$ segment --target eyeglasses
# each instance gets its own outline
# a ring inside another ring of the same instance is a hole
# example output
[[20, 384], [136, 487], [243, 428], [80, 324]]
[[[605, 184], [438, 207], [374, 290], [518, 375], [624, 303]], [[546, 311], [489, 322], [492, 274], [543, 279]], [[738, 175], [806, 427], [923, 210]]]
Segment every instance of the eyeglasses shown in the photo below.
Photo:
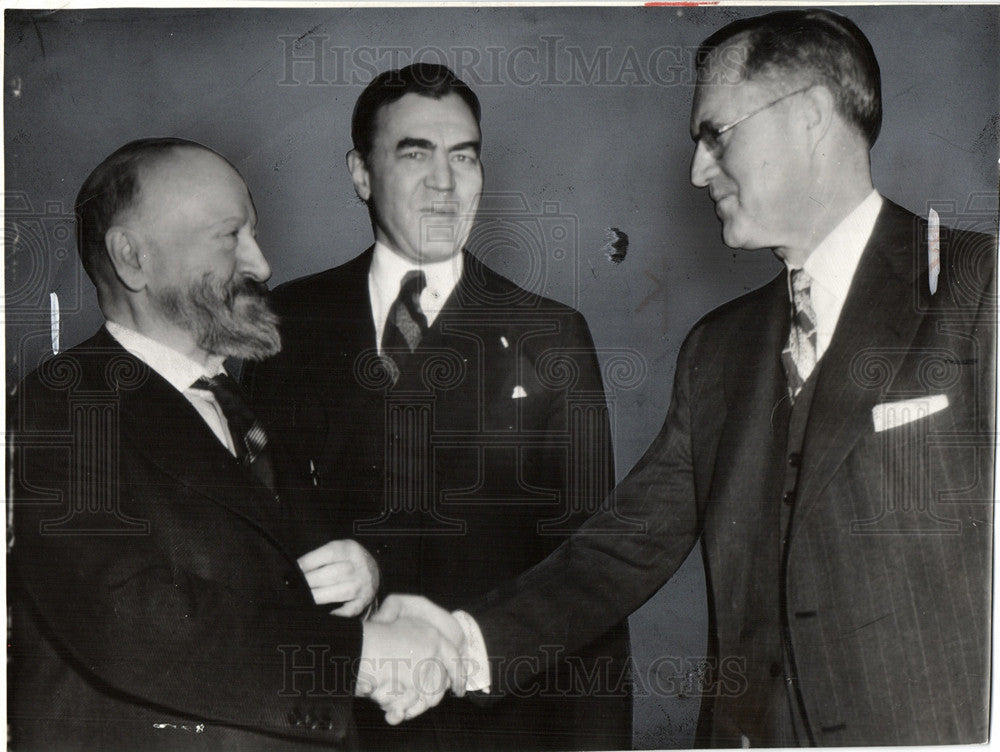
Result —
[[808, 90], [812, 86], [806, 86], [786, 94], [750, 112], [727, 124], [716, 127], [707, 122], [701, 122], [697, 135], [694, 139], [696, 146], [699, 142], [704, 144], [709, 153], [716, 159], [720, 159], [725, 148], [719, 139], [722, 135], [754, 116], [774, 106], [788, 98]]

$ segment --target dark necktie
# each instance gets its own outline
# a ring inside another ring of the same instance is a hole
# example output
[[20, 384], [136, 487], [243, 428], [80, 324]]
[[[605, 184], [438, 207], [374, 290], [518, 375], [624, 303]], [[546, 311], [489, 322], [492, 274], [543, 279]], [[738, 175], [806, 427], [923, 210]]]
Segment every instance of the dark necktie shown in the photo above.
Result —
[[790, 277], [793, 299], [793, 316], [787, 344], [782, 353], [782, 362], [786, 375], [790, 397], [794, 400], [811, 374], [817, 363], [817, 354], [815, 316], [811, 301], [810, 291], [812, 279], [803, 269], [790, 269]]
[[391, 354], [391, 351], [405, 348], [411, 353], [415, 351], [429, 328], [427, 319], [420, 307], [419, 297], [426, 284], [424, 272], [412, 269], [404, 275], [399, 293], [389, 310], [382, 340], [382, 350]]
[[236, 382], [227, 374], [223, 373], [210, 378], [203, 377], [194, 382], [192, 388], [210, 391], [222, 410], [227, 422], [238, 460], [250, 468], [257, 477], [270, 489], [274, 490], [274, 475], [273, 464], [267, 447], [268, 440], [262, 424], [253, 413], [247, 404]]

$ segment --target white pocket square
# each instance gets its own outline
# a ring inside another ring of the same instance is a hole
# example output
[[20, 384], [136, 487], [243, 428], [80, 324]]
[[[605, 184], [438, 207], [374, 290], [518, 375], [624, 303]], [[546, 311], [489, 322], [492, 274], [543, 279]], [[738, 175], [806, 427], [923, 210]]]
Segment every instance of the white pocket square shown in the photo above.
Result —
[[914, 421], [927, 417], [948, 407], [949, 403], [947, 394], [940, 394], [927, 397], [923, 397], [879, 404], [872, 408], [872, 415], [875, 432], [880, 432], [901, 426]]
[[511, 399], [517, 399], [524, 398], [528, 396], [526, 392], [522, 385], [518, 385], [514, 387], [511, 397]]

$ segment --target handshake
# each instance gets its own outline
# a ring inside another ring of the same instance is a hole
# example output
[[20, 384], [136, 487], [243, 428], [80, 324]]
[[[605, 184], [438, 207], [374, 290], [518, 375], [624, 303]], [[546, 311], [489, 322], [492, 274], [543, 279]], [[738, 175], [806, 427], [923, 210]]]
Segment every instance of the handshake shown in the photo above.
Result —
[[[387, 723], [394, 725], [413, 718], [439, 703], [449, 689], [457, 696], [463, 696], [467, 687], [467, 673], [473, 666], [467, 652], [466, 632], [456, 617], [422, 596], [393, 594], [385, 599], [380, 608], [367, 615], [363, 623], [363, 644], [355, 694], [360, 697], [369, 697], [381, 707]], [[331, 614], [343, 617], [360, 616], [372, 603], [379, 586], [379, 570], [376, 562], [361, 545], [351, 540], [332, 541], [300, 558], [298, 563], [310, 587], [314, 601], [320, 605], [341, 603]]]

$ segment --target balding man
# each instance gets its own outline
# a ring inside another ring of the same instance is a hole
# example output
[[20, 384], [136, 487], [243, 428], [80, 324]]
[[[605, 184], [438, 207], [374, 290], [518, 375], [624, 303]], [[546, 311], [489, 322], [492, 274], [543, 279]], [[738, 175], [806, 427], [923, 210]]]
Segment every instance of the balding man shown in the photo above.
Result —
[[260, 359], [281, 348], [275, 317], [263, 296], [270, 268], [255, 240], [256, 210], [243, 179], [225, 159], [199, 144], [175, 139], [150, 139], [129, 143], [104, 160], [85, 181], [76, 203], [81, 256], [108, 323], [91, 339], [47, 361], [20, 385], [10, 411], [14, 443], [13, 639], [8, 722], [16, 749], [313, 749], [315, 741], [348, 748], [356, 744], [351, 708], [353, 694], [395, 695], [433, 706], [447, 682], [434, 681], [435, 660], [458, 657], [448, 640], [418, 623], [363, 624], [355, 618], [377, 589], [377, 569], [360, 545], [338, 540], [309, 552], [287, 531], [273, 447], [223, 366], [224, 357]]
[[879, 745], [983, 742], [988, 737], [994, 414], [995, 239], [936, 227], [884, 199], [873, 188], [868, 156], [881, 124], [880, 72], [870, 43], [850, 20], [827, 11], [793, 9], [733, 23], [709, 38], [700, 49], [690, 131], [695, 144], [690, 180], [713, 199], [725, 243], [734, 248], [773, 252], [787, 268], [770, 283], [709, 313], [692, 329], [679, 354], [671, 405], [659, 437], [615, 492], [616, 507], [628, 517], [646, 520], [645, 535], [593, 535], [605, 521], [599, 516], [513, 587], [473, 609], [491, 659], [491, 687], [511, 691], [522, 685], [541, 646], [556, 636], [584, 643], [645, 601], [676, 571], [700, 537], [709, 589], [711, 670], [706, 678], [698, 742], [710, 746]]

